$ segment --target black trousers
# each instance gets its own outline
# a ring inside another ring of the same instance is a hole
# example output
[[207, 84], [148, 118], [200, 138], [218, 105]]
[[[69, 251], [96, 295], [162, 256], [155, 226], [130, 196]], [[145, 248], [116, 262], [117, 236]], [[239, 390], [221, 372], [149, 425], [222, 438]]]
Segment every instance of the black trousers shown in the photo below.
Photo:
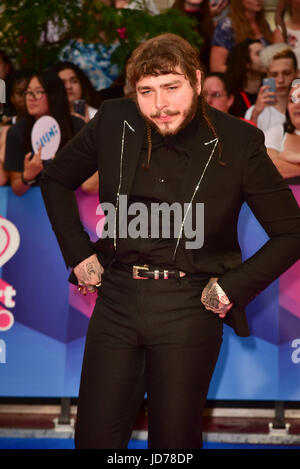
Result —
[[201, 292], [209, 279], [174, 278], [166, 280], [136, 280], [127, 272], [111, 267], [105, 272], [88, 329], [81, 378], [74, 446], [78, 449], [119, 449], [127, 447], [136, 413], [143, 399], [146, 385], [148, 412], [148, 449], [183, 449], [202, 448], [202, 417], [210, 380], [217, 360], [222, 340], [223, 323], [218, 316], [205, 309], [200, 300]]

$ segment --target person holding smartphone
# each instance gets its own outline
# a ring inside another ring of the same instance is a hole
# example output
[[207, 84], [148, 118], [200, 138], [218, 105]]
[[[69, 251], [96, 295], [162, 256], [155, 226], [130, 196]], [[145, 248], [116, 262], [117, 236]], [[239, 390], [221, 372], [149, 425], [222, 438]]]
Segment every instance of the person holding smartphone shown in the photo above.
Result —
[[[60, 61], [54, 65], [53, 70], [62, 81], [65, 87], [69, 104], [69, 108], [72, 115], [81, 119], [86, 123], [90, 121], [96, 114], [101, 102], [101, 98], [98, 92], [96, 91], [88, 77], [81, 68], [72, 62], [64, 61]], [[98, 192], [99, 184], [98, 174], [96, 173], [86, 180], [81, 187], [85, 193], [93, 194]]]
[[66, 61], [61, 61], [54, 65], [53, 70], [63, 82], [66, 90], [70, 108], [70, 112], [78, 117], [83, 117], [86, 123], [93, 118], [99, 108], [101, 100], [97, 92], [86, 74], [74, 63]]
[[245, 119], [250, 120], [256, 124], [258, 128], [265, 132], [272, 127], [285, 122], [285, 115], [287, 106], [289, 89], [291, 82], [298, 76], [297, 61], [295, 54], [287, 44], [284, 43], [280, 44], [275, 44], [265, 47], [260, 54], [261, 60], [267, 71], [266, 76], [268, 80], [263, 83], [259, 90], [255, 104], [250, 107], [245, 114]]
[[230, 113], [240, 118], [244, 118], [246, 111], [256, 102], [257, 94], [262, 82], [262, 78], [265, 76], [266, 72], [261, 62], [260, 56], [263, 46], [258, 39], [246, 39], [246, 40], [236, 45], [228, 56], [226, 76], [231, 85], [232, 91], [234, 95], [234, 102], [230, 109]]

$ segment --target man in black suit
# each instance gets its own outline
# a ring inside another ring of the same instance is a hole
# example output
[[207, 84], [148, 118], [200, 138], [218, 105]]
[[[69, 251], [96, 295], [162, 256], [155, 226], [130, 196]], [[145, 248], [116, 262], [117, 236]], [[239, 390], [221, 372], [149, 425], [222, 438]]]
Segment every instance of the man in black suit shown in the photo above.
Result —
[[[88, 329], [79, 396], [76, 435], [76, 448], [125, 448], [135, 409], [143, 393], [142, 383], [145, 375], [148, 402], [149, 448], [201, 448], [201, 419], [209, 384], [217, 359], [222, 340], [223, 321], [233, 327], [239, 336], [248, 336], [249, 332], [244, 308], [249, 301], [298, 259], [300, 251], [300, 217], [298, 205], [266, 153], [263, 134], [254, 127], [205, 104], [201, 93], [202, 77], [197, 53], [186, 41], [175, 35], [165, 34], [144, 43], [135, 50], [127, 64], [127, 79], [133, 97], [104, 102], [96, 116], [57, 156], [44, 175], [42, 189], [48, 213], [67, 265], [73, 268], [74, 277], [82, 291], [98, 291], [98, 297]], [[98, 169], [100, 202], [108, 209], [108, 228], [98, 242], [92, 244], [79, 219], [73, 191]], [[242, 263], [237, 237], [237, 224], [240, 208], [246, 201], [270, 237], [269, 241], [251, 258]], [[163, 204], [164, 212], [158, 223], [155, 214]]]

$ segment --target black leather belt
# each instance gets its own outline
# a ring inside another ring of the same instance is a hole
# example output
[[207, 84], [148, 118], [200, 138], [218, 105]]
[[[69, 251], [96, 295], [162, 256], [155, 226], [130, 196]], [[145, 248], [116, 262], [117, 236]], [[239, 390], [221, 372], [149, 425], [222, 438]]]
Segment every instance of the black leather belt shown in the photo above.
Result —
[[121, 262], [116, 261], [113, 263], [113, 267], [130, 272], [132, 272], [132, 277], [135, 279], [156, 279], [154, 280], [162, 279], [177, 278], [182, 277], [186, 275], [185, 273], [176, 269], [164, 269], [160, 267], [153, 267], [146, 264], [144, 265], [130, 265], [121, 263]]

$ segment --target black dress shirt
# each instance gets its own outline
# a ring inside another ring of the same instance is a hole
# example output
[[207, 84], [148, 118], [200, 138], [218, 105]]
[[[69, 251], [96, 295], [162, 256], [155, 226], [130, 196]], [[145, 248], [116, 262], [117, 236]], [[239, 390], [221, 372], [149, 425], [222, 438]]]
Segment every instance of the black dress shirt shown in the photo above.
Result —
[[[115, 258], [122, 263], [131, 264], [148, 264], [156, 266], [169, 267], [173, 266], [172, 256], [175, 249], [178, 235], [178, 220], [182, 219], [181, 211], [176, 212], [177, 216], [176, 228], [174, 232], [174, 210], [160, 212], [158, 205], [166, 202], [169, 207], [178, 201], [184, 176], [191, 154], [191, 149], [197, 130], [197, 122], [195, 118], [178, 134], [164, 137], [155, 130], [152, 130], [152, 149], [149, 169], [145, 169], [142, 164], [147, 161], [148, 145], [146, 136], [143, 146], [128, 203], [128, 207], [135, 203], [137, 210], [135, 214], [127, 216], [128, 238], [118, 238]], [[129, 227], [134, 225], [136, 234], [141, 235], [136, 238], [131, 238], [132, 232]], [[143, 204], [142, 208], [148, 209], [140, 211], [138, 204]], [[161, 212], [165, 215], [162, 221]], [[156, 209], [159, 216], [154, 215]]]

